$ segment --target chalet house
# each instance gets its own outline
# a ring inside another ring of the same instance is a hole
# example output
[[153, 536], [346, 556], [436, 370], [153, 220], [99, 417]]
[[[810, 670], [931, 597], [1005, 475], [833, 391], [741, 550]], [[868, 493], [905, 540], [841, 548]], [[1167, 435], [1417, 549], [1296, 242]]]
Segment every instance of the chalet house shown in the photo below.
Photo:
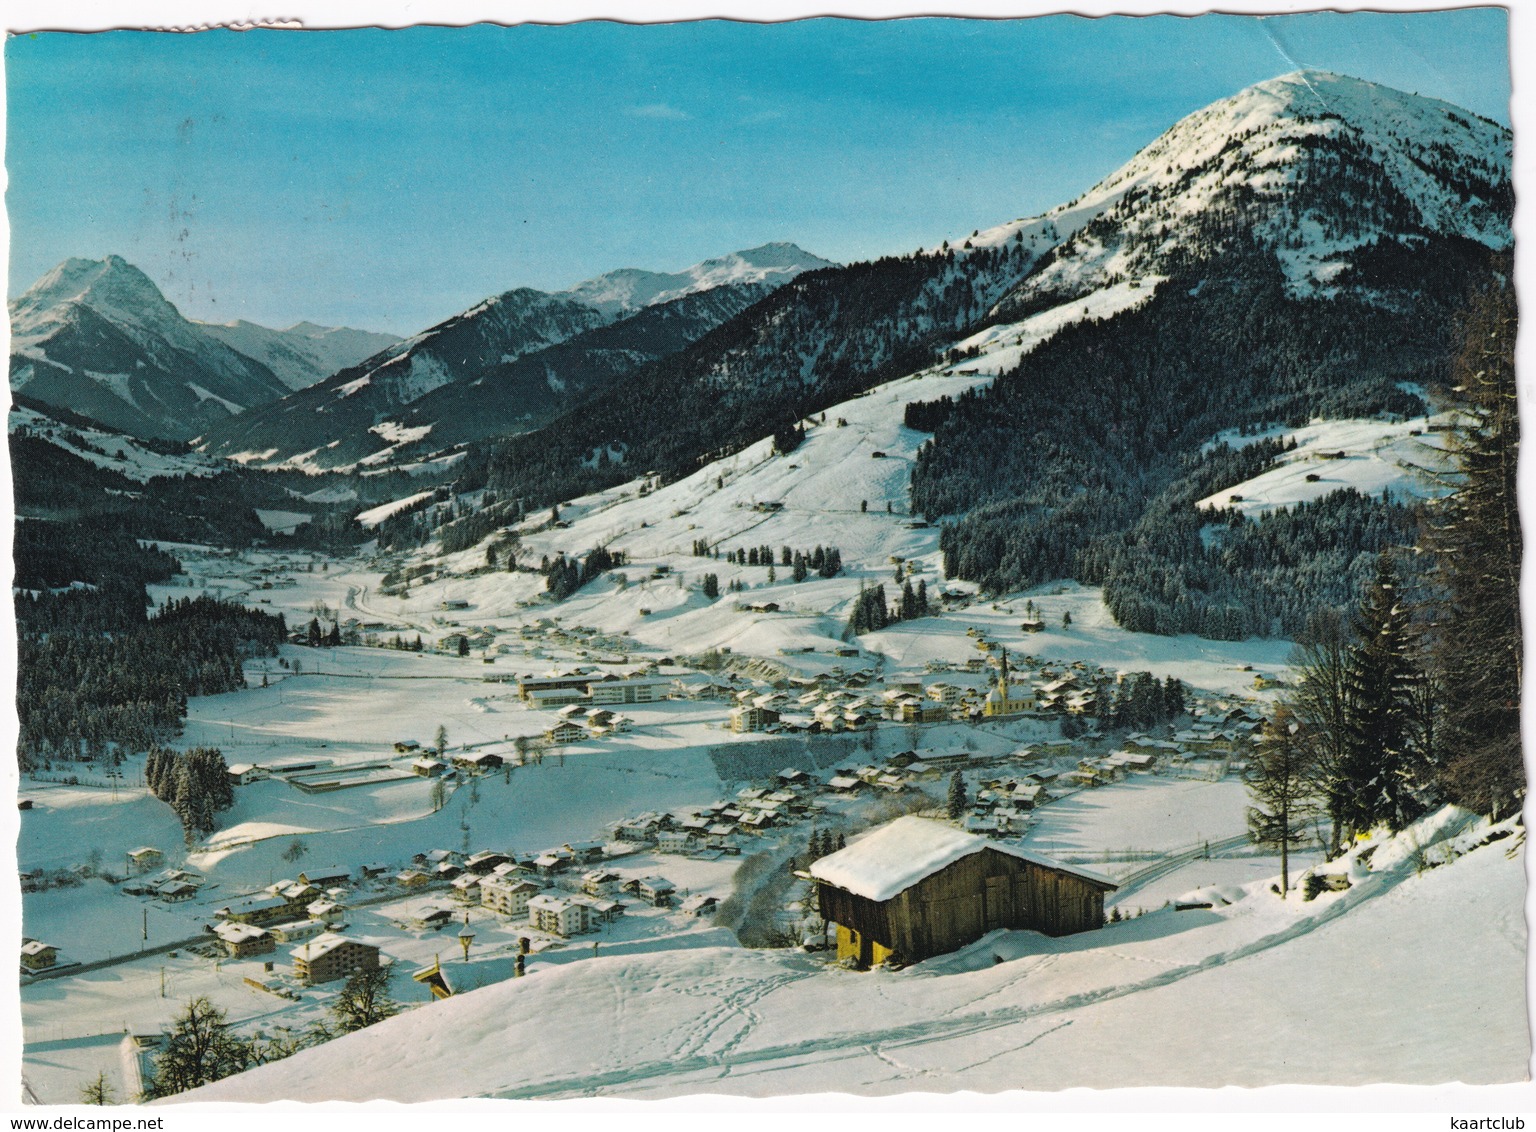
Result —
[[685, 853], [694, 847], [696, 835], [695, 831], [687, 829], [676, 829], [664, 831], [658, 834], [656, 844], [659, 851], [667, 853]]
[[865, 966], [881, 963], [894, 954], [908, 963], [957, 949], [998, 928], [1035, 930], [1054, 936], [1096, 929], [1102, 925], [1104, 894], [1118, 887], [1107, 877], [926, 819], [904, 816], [810, 866], [823, 918], [837, 925], [837, 955]]
[[482, 878], [472, 873], [464, 873], [452, 879], [451, 886], [455, 898], [464, 902], [474, 902], [481, 899], [479, 891]]
[[563, 720], [545, 731], [544, 736], [546, 743], [553, 745], [563, 745], [580, 741], [587, 736], [586, 730], [578, 725], [567, 720]]
[[272, 951], [276, 948], [273, 934], [266, 929], [250, 924], [225, 922], [217, 925], [212, 929], [231, 958], [241, 958]]
[[549, 850], [536, 857], [532, 862], [532, 869], [540, 876], [548, 879], [569, 868], [573, 862], [569, 854], [564, 854], [557, 850]]
[[416, 741], [411, 741], [403, 740], [401, 741], [396, 741], [393, 745], [395, 752], [401, 754], [405, 754], [414, 753], [420, 750], [420, 743]]
[[604, 923], [616, 922], [623, 914], [625, 906], [617, 901], [606, 898], [584, 898], [580, 901], [588, 905], [590, 918], [594, 921]]
[[417, 758], [411, 764], [412, 773], [417, 776], [432, 778], [442, 775], [448, 768], [446, 763], [440, 760], [432, 758]]
[[764, 731], [777, 724], [780, 718], [779, 712], [770, 708], [760, 707], [753, 704], [744, 704], [732, 710], [729, 714], [731, 731], [738, 733], [751, 733]]
[[327, 924], [333, 924], [339, 919], [344, 909], [343, 905], [328, 898], [322, 898], [306, 905], [305, 912], [308, 917], [325, 922]]
[[299, 875], [300, 882], [320, 888], [351, 883], [351, 868], [344, 866], [323, 866], [303, 871]]
[[483, 850], [473, 854], [465, 860], [465, 870], [478, 875], [484, 875], [492, 873], [497, 866], [510, 863], [510, 859], [506, 854], [491, 850]]
[[619, 873], [600, 869], [587, 872], [582, 878], [582, 890], [584, 894], [596, 898], [609, 897], [622, 890], [623, 880]]
[[508, 916], [521, 917], [527, 914], [529, 901], [543, 891], [540, 885], [528, 880], [505, 877], [494, 877], [481, 880], [479, 887], [481, 903], [484, 907]]
[[289, 901], [280, 895], [268, 895], [243, 899], [216, 911], [215, 917], [229, 922], [260, 925], [291, 917], [291, 907]]
[[455, 912], [449, 907], [434, 903], [426, 903], [412, 908], [405, 915], [405, 920], [410, 926], [419, 930], [437, 930], [449, 923], [454, 918]]
[[164, 862], [164, 855], [159, 849], [145, 846], [130, 851], [126, 854], [127, 864], [127, 871], [129, 875], [136, 875], [158, 867]]
[[592, 712], [589, 717], [588, 723], [594, 735], [619, 734], [631, 731], [632, 721], [626, 716], [605, 710], [600, 709]]
[[429, 883], [431, 879], [430, 874], [414, 869], [409, 869], [396, 874], [393, 879], [400, 885], [404, 887], [420, 887]]
[[277, 942], [288, 943], [300, 943], [316, 937], [329, 929], [329, 924], [325, 921], [315, 918], [289, 921], [272, 924], [266, 929]]
[[660, 830], [664, 827], [665, 823], [661, 815], [649, 813], [619, 823], [614, 830], [616, 837], [626, 842], [647, 843], [654, 842]]
[[155, 891], [155, 895], [160, 899], [169, 903], [185, 902], [194, 898], [198, 892], [197, 886], [187, 881], [181, 880], [173, 880], [159, 886]]
[[20, 953], [20, 962], [22, 967], [30, 971], [44, 970], [53, 967], [57, 961], [57, 948], [38, 940], [28, 939], [23, 942]]
[[913, 700], [909, 699], [901, 702], [897, 718], [904, 723], [930, 723], [943, 722], [949, 718], [949, 711], [943, 704], [930, 700]]
[[632, 892], [653, 906], [664, 907], [670, 906], [676, 891], [675, 886], [659, 876], [649, 875], [626, 882], [625, 889]]
[[504, 763], [503, 757], [495, 753], [481, 751], [479, 752], [466, 752], [455, 755], [452, 761], [455, 766], [465, 770], [482, 772], [501, 768]]
[[604, 854], [602, 841], [582, 841], [574, 843], [567, 843], [561, 847], [575, 863], [588, 863], [602, 860]]
[[534, 897], [528, 901], [527, 909], [530, 924], [539, 930], [566, 937], [586, 933], [590, 928], [591, 906], [584, 901], [559, 897], [546, 893]]
[[700, 894], [696, 894], [685, 899], [679, 908], [685, 914], [702, 917], [714, 914], [718, 907], [719, 901], [717, 897]]
[[238, 763], [231, 765], [226, 770], [232, 785], [247, 785], [253, 782], [268, 778], [268, 772], [259, 765]]
[[295, 977], [308, 984], [318, 984], [345, 977], [356, 971], [375, 970], [379, 967], [379, 947], [333, 933], [325, 933], [291, 951]]

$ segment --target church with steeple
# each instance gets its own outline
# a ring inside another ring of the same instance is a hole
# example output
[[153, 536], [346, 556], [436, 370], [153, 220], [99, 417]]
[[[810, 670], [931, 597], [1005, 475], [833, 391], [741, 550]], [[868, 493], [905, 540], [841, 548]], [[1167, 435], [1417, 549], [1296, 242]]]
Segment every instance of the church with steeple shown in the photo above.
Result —
[[983, 700], [983, 717], [1000, 717], [1036, 711], [1037, 703], [1033, 689], [1023, 684], [1010, 684], [1007, 652], [1005, 648], [1001, 652], [1000, 672], [996, 685]]

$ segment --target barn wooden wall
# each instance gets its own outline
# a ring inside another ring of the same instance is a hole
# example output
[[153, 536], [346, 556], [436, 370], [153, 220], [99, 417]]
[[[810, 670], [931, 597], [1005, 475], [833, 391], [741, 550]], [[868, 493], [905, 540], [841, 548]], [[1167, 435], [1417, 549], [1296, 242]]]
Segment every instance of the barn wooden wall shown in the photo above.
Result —
[[1054, 937], [1102, 927], [1104, 886], [1070, 873], [1054, 870], [988, 848], [969, 855], [882, 903], [826, 885], [819, 886], [820, 912], [825, 919], [847, 926], [894, 949], [904, 960], [913, 961], [957, 949], [998, 928], [1037, 930]]

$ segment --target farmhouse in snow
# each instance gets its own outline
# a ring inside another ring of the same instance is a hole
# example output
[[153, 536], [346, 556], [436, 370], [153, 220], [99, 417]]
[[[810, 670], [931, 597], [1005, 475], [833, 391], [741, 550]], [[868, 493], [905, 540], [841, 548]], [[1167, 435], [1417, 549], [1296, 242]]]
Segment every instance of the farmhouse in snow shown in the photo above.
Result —
[[996, 929], [1031, 929], [1055, 936], [1099, 928], [1103, 923], [1103, 896], [1118, 886], [1102, 875], [964, 832], [940, 822], [910, 816], [897, 819], [842, 850], [816, 861], [809, 871], [818, 888], [820, 914], [837, 928], [837, 955], [865, 966], [879, 964], [894, 955], [909, 963], [957, 949]]

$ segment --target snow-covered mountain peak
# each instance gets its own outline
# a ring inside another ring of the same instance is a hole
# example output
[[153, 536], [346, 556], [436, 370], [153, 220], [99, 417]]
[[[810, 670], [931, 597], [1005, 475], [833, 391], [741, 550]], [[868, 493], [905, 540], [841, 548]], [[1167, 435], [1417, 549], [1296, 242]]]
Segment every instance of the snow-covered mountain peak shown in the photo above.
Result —
[[582, 282], [561, 294], [592, 307], [611, 317], [721, 286], [739, 284], [786, 283], [803, 272], [836, 265], [787, 242], [774, 242], [703, 261], [675, 273], [656, 272], [634, 268], [622, 268]]
[[1305, 69], [1258, 83], [1183, 118], [1084, 195], [1035, 218], [1010, 222], [971, 238], [976, 247], [1015, 241], [1053, 248], [1051, 259], [1025, 286], [1025, 302], [1044, 294], [1061, 296], [1099, 288], [1112, 276], [1135, 278], [1166, 273], [1171, 257], [1205, 259], [1223, 252], [1235, 224], [1272, 252], [1296, 294], [1328, 293], [1354, 250], [1388, 239], [1413, 241], [1431, 235], [1469, 239], [1497, 249], [1511, 241], [1511, 134], [1508, 129], [1450, 104], [1344, 75]]
[[54, 325], [61, 313], [58, 308], [71, 304], [86, 305], [116, 321], [138, 326], [180, 321], [180, 315], [155, 284], [141, 271], [117, 255], [109, 255], [101, 260], [74, 258], [66, 259], [42, 277], [11, 304], [13, 335], [20, 340], [30, 337]]

